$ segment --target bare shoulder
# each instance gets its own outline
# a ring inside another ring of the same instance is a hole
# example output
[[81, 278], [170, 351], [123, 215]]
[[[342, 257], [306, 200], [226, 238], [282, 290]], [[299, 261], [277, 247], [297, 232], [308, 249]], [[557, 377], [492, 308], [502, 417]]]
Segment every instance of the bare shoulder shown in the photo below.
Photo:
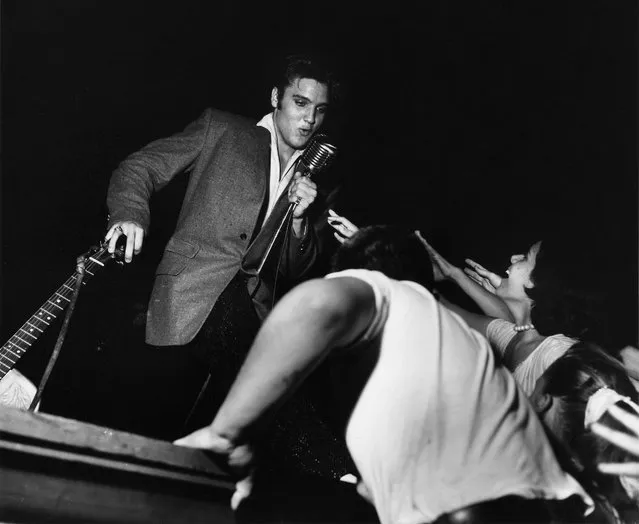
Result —
[[348, 276], [336, 278], [321, 278], [309, 280], [299, 285], [292, 291], [310, 302], [308, 304], [319, 304], [328, 303], [336, 306], [347, 305], [353, 302], [358, 302], [370, 300], [374, 300], [374, 291], [371, 285], [367, 282], [359, 278]]

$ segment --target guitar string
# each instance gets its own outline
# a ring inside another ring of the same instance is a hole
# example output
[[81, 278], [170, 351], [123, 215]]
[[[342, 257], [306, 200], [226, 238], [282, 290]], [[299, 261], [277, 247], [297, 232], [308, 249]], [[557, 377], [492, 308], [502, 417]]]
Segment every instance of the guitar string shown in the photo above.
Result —
[[[57, 317], [54, 313], [60, 313], [66, 308], [67, 304], [62, 307], [54, 302], [56, 294], [69, 302], [67, 295], [73, 294], [73, 285], [77, 277], [74, 273], [71, 277], [50, 296], [34, 315], [19, 328], [0, 349], [0, 379], [10, 371], [24, 354], [38, 339], [46, 329]], [[109, 254], [106, 247], [103, 247], [95, 253], [86, 256], [85, 271], [89, 276], [94, 276], [93, 270], [104, 266], [113, 256]], [[19, 335], [20, 331], [32, 337], [33, 341], [24, 340]], [[49, 316], [46, 320], [37, 316], [42, 310]], [[33, 326], [38, 332], [35, 336], [28, 326]], [[15, 338], [27, 346], [26, 348], [14, 340]]]

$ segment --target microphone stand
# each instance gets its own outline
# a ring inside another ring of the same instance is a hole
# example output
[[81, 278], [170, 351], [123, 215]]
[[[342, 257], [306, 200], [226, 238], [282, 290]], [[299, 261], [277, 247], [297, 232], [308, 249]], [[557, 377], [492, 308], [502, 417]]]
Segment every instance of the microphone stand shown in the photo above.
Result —
[[288, 223], [292, 214], [297, 206], [299, 202], [291, 202], [284, 216], [280, 222], [265, 251], [257, 268], [257, 274], [260, 274], [277, 239], [284, 225]]
[[35, 395], [28, 409], [30, 412], [35, 410], [41, 398], [44, 389], [58, 357], [69, 326], [70, 319], [73, 313], [81, 287], [83, 278], [85, 273], [85, 256], [81, 255], [76, 262], [76, 278], [73, 293], [60, 331], [53, 351], [51, 355], [48, 363]]

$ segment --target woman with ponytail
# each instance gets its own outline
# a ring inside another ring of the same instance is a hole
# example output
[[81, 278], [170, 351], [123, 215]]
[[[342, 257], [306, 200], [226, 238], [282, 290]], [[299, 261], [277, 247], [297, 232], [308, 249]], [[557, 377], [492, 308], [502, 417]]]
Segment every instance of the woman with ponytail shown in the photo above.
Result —
[[598, 510], [590, 521], [621, 522], [638, 522], [639, 516], [634, 479], [608, 475], [600, 470], [599, 464], [611, 462], [628, 464], [632, 455], [603, 438], [593, 428], [593, 423], [614, 423], [607, 411], [610, 406], [617, 405], [623, 409], [636, 409], [637, 394], [622, 365], [596, 345], [588, 343], [577, 343], [551, 365], [537, 382], [529, 398], [545, 427], [562, 466], [577, 479], [597, 503]]

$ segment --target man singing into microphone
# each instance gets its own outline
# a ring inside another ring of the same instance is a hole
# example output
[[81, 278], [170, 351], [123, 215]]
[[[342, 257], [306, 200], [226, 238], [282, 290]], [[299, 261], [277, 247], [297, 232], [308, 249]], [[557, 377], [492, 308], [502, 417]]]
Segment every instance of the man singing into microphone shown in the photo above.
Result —
[[[141, 250], [150, 225], [149, 201], [152, 193], [162, 188], [178, 174], [186, 172], [190, 177], [175, 230], [167, 244], [156, 274], [147, 314], [146, 342], [176, 359], [189, 361], [193, 370], [211, 370], [191, 391], [182, 391], [175, 401], [182, 404], [182, 424], [175, 420], [161, 437], [170, 438], [184, 431], [183, 422], [199, 401], [203, 383], [207, 385], [206, 394], [222, 398], [232, 383], [262, 319], [273, 303], [273, 282], [277, 270], [284, 282], [277, 282], [278, 288], [304, 278], [318, 257], [320, 246], [316, 229], [321, 221], [325, 222], [325, 208], [317, 201], [318, 189], [314, 181], [299, 171], [297, 160], [323, 123], [337, 87], [333, 74], [318, 61], [307, 56], [287, 56], [278, 81], [272, 89], [270, 99], [273, 111], [257, 122], [210, 108], [180, 133], [152, 142], [123, 161], [111, 176], [107, 201], [110, 216], [106, 238], [112, 253], [120, 236], [126, 235], [125, 261], [130, 262]], [[290, 203], [297, 203], [284, 240], [272, 255], [271, 271], [262, 272], [259, 279], [241, 269], [247, 250], [271, 213], [278, 198], [284, 194]]]

